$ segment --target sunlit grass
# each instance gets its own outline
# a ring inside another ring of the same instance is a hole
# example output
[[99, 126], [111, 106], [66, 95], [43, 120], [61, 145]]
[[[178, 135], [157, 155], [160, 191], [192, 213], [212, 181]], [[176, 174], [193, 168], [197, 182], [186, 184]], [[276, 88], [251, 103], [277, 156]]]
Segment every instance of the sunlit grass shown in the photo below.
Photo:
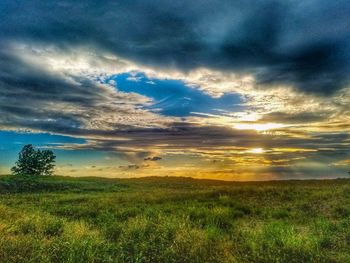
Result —
[[350, 180], [319, 181], [303, 181], [252, 183], [236, 183], [178, 178], [149, 178], [130, 180], [114, 180], [91, 178], [76, 179], [72, 178], [55, 177], [38, 179], [27, 191], [21, 180], [11, 185], [8, 178], [0, 178], [0, 262], [257, 262], [350, 262]]

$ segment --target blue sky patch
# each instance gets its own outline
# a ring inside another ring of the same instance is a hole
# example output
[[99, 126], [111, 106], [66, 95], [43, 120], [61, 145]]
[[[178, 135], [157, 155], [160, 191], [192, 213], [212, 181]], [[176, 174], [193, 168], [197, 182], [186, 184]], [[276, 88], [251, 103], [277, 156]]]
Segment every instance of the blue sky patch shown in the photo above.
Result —
[[142, 73], [133, 74], [131, 73], [123, 73], [111, 77], [105, 81], [115, 80], [118, 90], [125, 92], [133, 92], [152, 98], [155, 102], [153, 105], [146, 108], [159, 112], [164, 115], [182, 117], [193, 115], [193, 112], [207, 113], [214, 114], [219, 112], [216, 110], [238, 111], [242, 110], [241, 99], [238, 94], [226, 94], [219, 98], [214, 98], [198, 89], [192, 87], [188, 87], [183, 81], [177, 80], [172, 80], [150, 79]]

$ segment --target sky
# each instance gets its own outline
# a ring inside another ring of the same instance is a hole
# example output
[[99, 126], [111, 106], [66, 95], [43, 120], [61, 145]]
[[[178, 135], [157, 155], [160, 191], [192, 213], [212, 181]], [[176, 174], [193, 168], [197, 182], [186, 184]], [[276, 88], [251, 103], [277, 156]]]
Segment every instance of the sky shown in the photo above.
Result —
[[0, 8], [0, 174], [8, 174], [23, 146], [28, 143], [43, 149], [51, 149], [57, 155], [56, 174], [74, 176], [130, 177], [153, 176], [186, 176], [238, 181], [255, 180], [314, 179], [349, 177], [350, 164], [350, 2], [346, 0], [246, 0], [242, 1], [220, 0], [178, 1], [137, 0], [133, 1], [1, 0]]

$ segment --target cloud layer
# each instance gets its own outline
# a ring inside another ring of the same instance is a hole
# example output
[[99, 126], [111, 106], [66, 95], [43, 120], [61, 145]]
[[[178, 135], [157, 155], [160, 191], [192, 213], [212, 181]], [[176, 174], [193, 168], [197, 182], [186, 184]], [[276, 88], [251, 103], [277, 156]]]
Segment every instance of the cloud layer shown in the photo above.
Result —
[[14, 1], [6, 0], [1, 3], [1, 14], [0, 37], [2, 41], [36, 42], [55, 45], [62, 48], [83, 45], [106, 51], [139, 63], [157, 67], [173, 67], [184, 71], [200, 67], [253, 74], [260, 84], [288, 84], [305, 91], [329, 94], [348, 85], [350, 36], [349, 23], [350, 3], [346, 0], [329, 1], [321, 0], [309, 0], [304, 2], [271, 0], [251, 1], [228, 1], [204, 0], [200, 2], [180, 1], [102, 1], [89, 0], [79, 4], [68, 1]]
[[[321, 173], [323, 177], [332, 168], [335, 176], [343, 175], [349, 165], [350, 127], [350, 90], [349, 86], [350, 60], [350, 3], [345, 0], [330, 1], [308, 0], [301, 3], [292, 0], [230, 1], [207, 0], [199, 1], [106, 1], [100, 2], [89, 0], [78, 3], [67, 1], [15, 1], [5, 0], [0, 3], [0, 14], [2, 18], [0, 25], [0, 130], [42, 132], [80, 138], [80, 143], [63, 143], [52, 147], [63, 150], [104, 152], [110, 154], [112, 159], [105, 168], [85, 166], [97, 173], [142, 173], [147, 176], [158, 171], [179, 176], [189, 171], [201, 177], [225, 177], [253, 178], [258, 171], [265, 179], [300, 176], [308, 170], [311, 177]], [[82, 171], [67, 165], [69, 171]]]

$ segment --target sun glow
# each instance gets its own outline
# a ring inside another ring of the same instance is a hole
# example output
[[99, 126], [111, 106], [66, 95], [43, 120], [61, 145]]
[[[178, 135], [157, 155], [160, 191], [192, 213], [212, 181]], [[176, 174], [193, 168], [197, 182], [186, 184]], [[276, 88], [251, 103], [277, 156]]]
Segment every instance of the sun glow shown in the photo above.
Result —
[[288, 125], [277, 123], [241, 123], [234, 125], [235, 130], [236, 129], [243, 130], [249, 130], [264, 131], [274, 129], [282, 128], [287, 126]]
[[251, 149], [246, 151], [247, 153], [260, 154], [264, 153], [266, 151], [262, 148], [253, 148]]

